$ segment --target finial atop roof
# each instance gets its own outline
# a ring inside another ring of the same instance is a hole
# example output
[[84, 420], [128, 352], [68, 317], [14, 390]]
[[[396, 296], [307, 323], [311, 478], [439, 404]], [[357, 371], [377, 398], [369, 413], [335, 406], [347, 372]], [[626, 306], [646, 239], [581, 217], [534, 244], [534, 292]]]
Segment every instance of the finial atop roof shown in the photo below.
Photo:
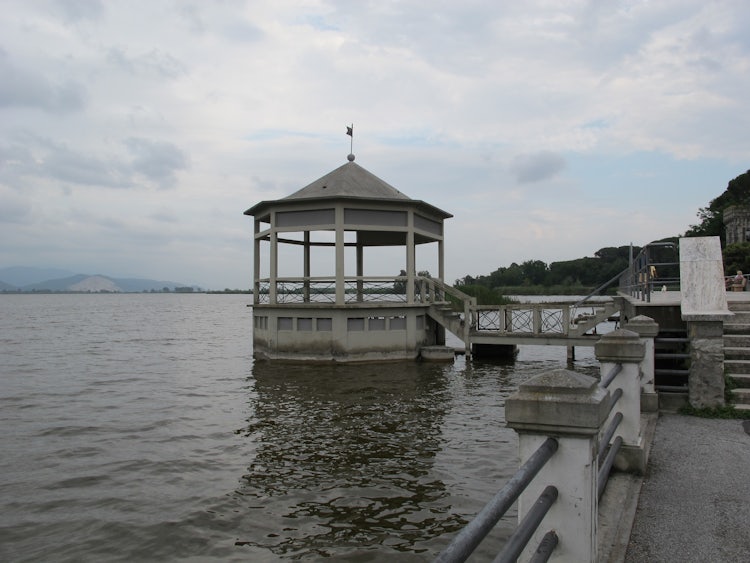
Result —
[[346, 127], [347, 131], [347, 135], [351, 137], [350, 141], [350, 152], [346, 159], [350, 162], [352, 162], [356, 159], [353, 153], [353, 130], [354, 126], [352, 122], [351, 126]]

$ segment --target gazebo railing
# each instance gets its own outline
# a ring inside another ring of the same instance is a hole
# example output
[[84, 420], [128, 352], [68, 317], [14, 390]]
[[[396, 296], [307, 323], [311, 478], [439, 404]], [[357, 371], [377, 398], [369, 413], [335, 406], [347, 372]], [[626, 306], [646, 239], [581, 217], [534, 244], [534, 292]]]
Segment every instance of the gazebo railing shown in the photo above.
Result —
[[[344, 279], [344, 300], [345, 304], [366, 303], [408, 303], [407, 286], [407, 276], [388, 277], [366, 276], [349, 276]], [[275, 286], [275, 305], [314, 303], [336, 303], [336, 279], [332, 277], [285, 277], [276, 279]], [[260, 304], [271, 304], [271, 282], [269, 278], [259, 280], [256, 289], [255, 303]], [[419, 284], [415, 282], [414, 303], [422, 303], [424, 295], [419, 291]]]

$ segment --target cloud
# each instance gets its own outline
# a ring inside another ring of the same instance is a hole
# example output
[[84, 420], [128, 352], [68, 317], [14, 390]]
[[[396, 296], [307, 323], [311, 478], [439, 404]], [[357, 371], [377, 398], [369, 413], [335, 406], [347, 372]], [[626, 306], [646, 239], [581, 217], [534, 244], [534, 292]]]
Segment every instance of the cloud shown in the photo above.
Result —
[[188, 157], [182, 150], [172, 143], [155, 141], [139, 138], [130, 138], [124, 141], [133, 156], [132, 167], [134, 171], [142, 175], [163, 188], [173, 187], [176, 183], [176, 172], [188, 168]]
[[561, 155], [547, 151], [537, 153], [516, 155], [511, 162], [510, 169], [515, 178], [516, 182], [520, 184], [529, 183], [534, 183], [549, 179], [555, 176], [565, 169], [566, 164], [564, 159]]
[[0, 205], [0, 223], [25, 223], [29, 218], [31, 213], [32, 207], [29, 201], [4, 186], [0, 185], [0, 201], [2, 201], [2, 205]]
[[185, 74], [186, 72], [186, 66], [176, 58], [169, 54], [156, 49], [153, 49], [145, 53], [135, 56], [129, 56], [126, 49], [118, 47], [113, 47], [108, 50], [107, 57], [108, 62], [130, 74], [149, 74], [158, 77], [173, 79]]
[[101, 18], [104, 12], [103, 6], [101, 0], [57, 0], [53, 3], [61, 14], [65, 20], [71, 23], [88, 20], [97, 20]]
[[52, 80], [36, 72], [22, 69], [13, 65], [6, 54], [0, 51], [0, 99], [0, 108], [25, 107], [36, 108], [51, 113], [67, 113], [81, 110], [85, 107], [86, 93], [85, 88], [75, 81], [70, 79]]
[[171, 188], [176, 185], [178, 172], [187, 169], [189, 160], [187, 154], [174, 143], [132, 137], [122, 141], [127, 150], [126, 154], [115, 151], [104, 152], [100, 149], [78, 147], [78, 149], [71, 148], [69, 144], [30, 134], [17, 135], [16, 141], [0, 146], [0, 180], [8, 186], [18, 188], [29, 185], [28, 178], [42, 178], [66, 185], [111, 188], [133, 188], [154, 185], [159, 188]]

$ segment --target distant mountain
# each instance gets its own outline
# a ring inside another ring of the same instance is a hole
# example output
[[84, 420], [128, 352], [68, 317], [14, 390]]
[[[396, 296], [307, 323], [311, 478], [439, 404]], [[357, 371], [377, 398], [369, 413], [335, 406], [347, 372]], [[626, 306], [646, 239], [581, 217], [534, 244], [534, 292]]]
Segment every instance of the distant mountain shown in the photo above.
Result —
[[[163, 291], [165, 288], [172, 292], [179, 287], [185, 287], [185, 284], [176, 282], [134, 278], [114, 278], [103, 275], [73, 274], [64, 270], [56, 270], [29, 268], [1, 268], [0, 273], [0, 291], [9, 291], [38, 292], [42, 291], [63, 292], [67, 291], [76, 292], [126, 292]], [[50, 272], [67, 274], [62, 277], [38, 280], [41, 273], [48, 273]], [[34, 279], [38, 281], [29, 283], [17, 283], [25, 279]], [[7, 273], [12, 281], [3, 278]]]
[[76, 272], [60, 269], [25, 267], [21, 267], [15, 266], [13, 267], [6, 267], [0, 268], [0, 280], [17, 288], [49, 280], [73, 276]]
[[20, 289], [23, 291], [67, 291], [72, 286], [84, 280], [90, 276], [83, 274], [76, 275], [63, 278], [47, 280], [22, 286]]
[[112, 278], [122, 290], [126, 292], [157, 291], [161, 291], [165, 286], [173, 290], [177, 287], [185, 287], [185, 284], [171, 281], [159, 281], [147, 279], [131, 278]]

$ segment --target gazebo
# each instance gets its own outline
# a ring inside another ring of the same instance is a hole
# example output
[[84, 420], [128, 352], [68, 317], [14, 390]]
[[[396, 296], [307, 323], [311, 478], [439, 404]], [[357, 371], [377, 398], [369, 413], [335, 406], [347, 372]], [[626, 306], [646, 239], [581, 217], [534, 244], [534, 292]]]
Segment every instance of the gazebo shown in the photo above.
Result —
[[[444, 287], [444, 240], [443, 221], [453, 215], [423, 201], [412, 199], [354, 162], [354, 156], [350, 154], [347, 163], [292, 194], [279, 200], [261, 201], [243, 213], [254, 218], [253, 334], [254, 354], [257, 359], [333, 362], [399, 360], [417, 358], [423, 348], [444, 343], [444, 329], [429, 316], [429, 309], [438, 288]], [[431, 245], [433, 277], [417, 274], [417, 247]], [[389, 272], [371, 272], [376, 267], [387, 267]], [[387, 246], [388, 258], [378, 255]]]

